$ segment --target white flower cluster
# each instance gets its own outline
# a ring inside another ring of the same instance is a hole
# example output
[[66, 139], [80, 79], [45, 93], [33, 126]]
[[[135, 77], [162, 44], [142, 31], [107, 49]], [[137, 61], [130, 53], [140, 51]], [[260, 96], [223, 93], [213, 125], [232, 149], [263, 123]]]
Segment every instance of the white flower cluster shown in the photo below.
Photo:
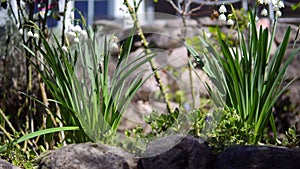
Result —
[[[26, 35], [27, 35], [28, 38], [31, 38], [29, 37], [37, 39], [39, 38], [39, 34], [37, 33], [33, 33], [32, 31], [28, 31]], [[19, 30], [19, 34], [24, 35], [24, 29], [22, 28], [20, 29]]]
[[227, 10], [225, 6], [226, 5], [221, 5], [219, 9], [219, 12], [220, 14], [218, 19], [221, 21], [225, 21], [226, 22], [227, 21], [227, 25], [233, 25], [234, 23], [234, 21], [230, 18], [227, 20], [227, 18], [225, 14], [226, 12], [227, 14]]
[[[284, 2], [280, 0], [258, 0], [259, 4], [266, 5], [273, 5], [273, 9], [275, 13], [276, 16], [278, 17], [282, 16], [282, 11], [281, 13], [280, 9], [285, 7]], [[262, 17], [263, 16], [267, 16], [268, 14], [268, 10], [265, 8], [263, 8], [261, 12]]]
[[74, 42], [77, 43], [79, 43], [79, 37], [82, 36], [83, 38], [87, 38], [87, 34], [86, 30], [82, 30], [82, 29], [79, 25], [73, 26], [75, 25], [69, 25], [68, 29], [66, 33], [67, 37], [70, 38], [74, 38]]

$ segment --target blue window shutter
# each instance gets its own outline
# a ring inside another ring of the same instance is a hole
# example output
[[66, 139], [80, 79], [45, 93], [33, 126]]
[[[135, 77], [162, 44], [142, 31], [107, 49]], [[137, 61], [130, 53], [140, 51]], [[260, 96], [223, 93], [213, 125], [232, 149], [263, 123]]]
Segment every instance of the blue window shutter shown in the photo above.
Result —
[[[93, 15], [94, 13], [93, 19], [95, 20], [104, 18], [108, 18], [108, 0], [94, 0], [94, 8]], [[88, 0], [75, 0], [75, 8], [79, 10], [82, 14], [87, 21], [88, 13]], [[76, 10], [75, 15], [75, 19], [81, 19], [81, 17]]]
[[109, 17], [108, 16], [108, 2], [107, 0], [103, 1], [98, 1], [96, 0], [94, 3], [94, 20], [105, 18]]
[[[74, 5], [77, 10], [81, 11], [81, 12], [85, 19], [86, 18], [88, 17], [88, 1], [75, 1], [75, 5]], [[79, 11], [74, 11], [75, 17], [75, 19], [81, 19], [81, 17], [79, 13], [77, 12]]]

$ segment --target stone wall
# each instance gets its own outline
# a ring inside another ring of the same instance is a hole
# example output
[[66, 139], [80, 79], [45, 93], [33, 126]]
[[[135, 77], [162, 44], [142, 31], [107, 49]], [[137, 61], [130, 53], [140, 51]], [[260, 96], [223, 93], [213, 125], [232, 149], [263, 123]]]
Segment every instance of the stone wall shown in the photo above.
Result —
[[80, 169], [152, 169], [300, 169], [300, 148], [295, 148], [291, 149], [287, 148], [267, 146], [237, 146], [231, 147], [218, 154], [213, 154], [211, 148], [203, 139], [190, 136], [178, 135], [173, 135], [158, 139], [149, 143], [148, 147], [144, 153], [138, 157], [117, 148], [94, 143], [87, 143], [68, 145], [57, 150], [51, 151], [40, 157], [37, 163], [39, 169]]

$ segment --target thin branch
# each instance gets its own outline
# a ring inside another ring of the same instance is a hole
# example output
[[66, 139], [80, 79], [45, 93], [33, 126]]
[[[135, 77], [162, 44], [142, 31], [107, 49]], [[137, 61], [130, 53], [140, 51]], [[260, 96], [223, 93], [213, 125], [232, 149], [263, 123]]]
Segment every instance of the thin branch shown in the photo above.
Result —
[[190, 10], [187, 14], [188, 15], [192, 15], [193, 13], [194, 12], [195, 12], [201, 9], [204, 5], [205, 4], [200, 4], [200, 5]]
[[185, 16], [192, 2], [191, 0], [188, 0], [186, 4], [185, 3], [185, 7], [184, 10], [185, 8], [184, 13]]
[[182, 14], [182, 10], [180, 10], [172, 0], [165, 0], [170, 3], [175, 10], [179, 13]]

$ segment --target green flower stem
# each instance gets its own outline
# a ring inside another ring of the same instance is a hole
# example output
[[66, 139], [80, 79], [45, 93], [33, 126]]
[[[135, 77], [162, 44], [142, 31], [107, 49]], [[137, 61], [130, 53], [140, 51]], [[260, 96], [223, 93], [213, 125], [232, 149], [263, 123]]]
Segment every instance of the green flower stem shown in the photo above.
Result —
[[[135, 11], [128, 2], [128, 0], [124, 0], [124, 4], [127, 6], [129, 13], [130, 13], [135, 25], [136, 25], [138, 33], [138, 34], [140, 37], [143, 45], [146, 50], [146, 54], [148, 57], [151, 53], [151, 50], [149, 49], [149, 45], [145, 37], [137, 16], [136, 12], [138, 8], [138, 5], [136, 7], [136, 3], [134, 0], [135, 7], [134, 5]], [[160, 91], [161, 91], [165, 101], [168, 113], [172, 113], [172, 111], [169, 98], [164, 86], [162, 82], [159, 74], [156, 70], [156, 67], [154, 62], [152, 58], [149, 62], [152, 70], [154, 74], [155, 79], [159, 86]], [[140, 2], [138, 4], [140, 4], [141, 0]]]

